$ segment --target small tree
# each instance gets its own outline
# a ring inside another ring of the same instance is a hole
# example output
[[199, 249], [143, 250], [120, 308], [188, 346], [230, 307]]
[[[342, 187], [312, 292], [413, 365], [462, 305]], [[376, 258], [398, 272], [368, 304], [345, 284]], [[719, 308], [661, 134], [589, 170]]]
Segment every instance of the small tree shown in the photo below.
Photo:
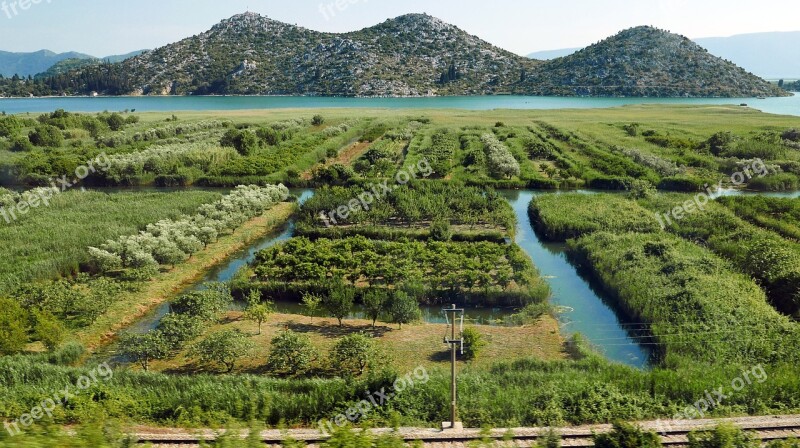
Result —
[[270, 315], [274, 313], [274, 309], [271, 302], [261, 302], [261, 296], [259, 291], [255, 290], [251, 290], [248, 299], [248, 306], [244, 313], [244, 319], [258, 323], [258, 335], [262, 334], [262, 324], [268, 319]]
[[367, 368], [374, 364], [376, 353], [374, 341], [371, 337], [363, 334], [352, 334], [344, 337], [338, 340], [329, 353], [329, 361], [332, 368], [340, 374], [347, 376], [360, 376], [364, 374]]
[[325, 121], [324, 117], [318, 114], [312, 118], [312, 125], [316, 126], [320, 126], [325, 123]]
[[186, 342], [198, 337], [202, 332], [202, 321], [198, 318], [190, 315], [173, 313], [168, 313], [160, 322], [158, 328], [166, 342], [172, 350], [178, 349]]
[[121, 351], [129, 357], [135, 362], [139, 363], [145, 371], [149, 370], [150, 361], [166, 358], [169, 352], [169, 345], [162, 335], [159, 331], [151, 331], [144, 334], [129, 334], [125, 335], [121, 338], [120, 345]]
[[317, 311], [320, 309], [323, 299], [319, 296], [311, 293], [307, 293], [303, 295], [302, 302], [305, 309], [308, 314], [311, 317], [312, 323]]
[[194, 347], [191, 353], [204, 363], [215, 363], [223, 365], [228, 373], [232, 372], [235, 366], [237, 360], [245, 356], [254, 348], [254, 344], [248, 338], [244, 333], [237, 329], [232, 330], [227, 330], [215, 333], [209, 336]]
[[22, 350], [27, 342], [27, 332], [26, 323], [28, 320], [28, 314], [20, 305], [17, 301], [9, 299], [0, 298], [0, 355], [7, 355], [16, 353]]
[[354, 289], [342, 283], [336, 283], [331, 287], [327, 296], [323, 300], [323, 304], [331, 316], [337, 319], [340, 327], [343, 327], [343, 319], [347, 317], [352, 311], [354, 304], [355, 293]]
[[192, 292], [180, 297], [171, 304], [172, 311], [181, 314], [185, 314], [196, 317], [204, 321], [209, 321], [217, 319], [220, 314], [227, 310], [233, 300], [230, 290], [225, 284], [211, 283], [206, 290]]
[[463, 356], [465, 360], [473, 360], [477, 358], [487, 344], [483, 335], [473, 328], [469, 327], [463, 331], [464, 347], [464, 354]]
[[62, 323], [50, 313], [46, 311], [34, 311], [33, 315], [35, 323], [33, 328], [36, 339], [41, 341], [48, 350], [52, 352], [63, 342], [66, 332]]
[[404, 291], [395, 291], [389, 310], [389, 314], [391, 318], [391, 322], [398, 324], [400, 329], [402, 329], [402, 325], [414, 322], [420, 319], [420, 312], [418, 302]]
[[267, 365], [270, 371], [277, 374], [291, 376], [301, 374], [310, 370], [312, 364], [318, 357], [317, 353], [312, 345], [308, 336], [297, 333], [290, 330], [285, 330], [271, 340], [271, 350], [269, 356]]
[[375, 329], [377, 321], [381, 314], [386, 311], [387, 298], [385, 292], [376, 290], [370, 290], [363, 296], [363, 304], [366, 315], [372, 320], [372, 328]]

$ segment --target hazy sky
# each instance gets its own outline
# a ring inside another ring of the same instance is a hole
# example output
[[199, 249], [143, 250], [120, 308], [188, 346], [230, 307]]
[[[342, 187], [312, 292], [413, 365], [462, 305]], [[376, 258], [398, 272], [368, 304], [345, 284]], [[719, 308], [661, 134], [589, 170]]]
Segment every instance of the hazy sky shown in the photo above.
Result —
[[355, 30], [376, 24], [388, 18], [412, 12], [425, 12], [452, 23], [501, 47], [520, 54], [541, 50], [585, 46], [611, 35], [624, 28], [640, 25], [652, 25], [695, 38], [769, 31], [797, 31], [800, 2], [793, 0], [550, 0], [337, 0], [346, 7], [340, 12], [331, 0], [0, 0], [0, 51], [33, 51], [45, 48], [59, 52], [73, 50], [100, 56], [123, 53], [144, 48], [155, 48], [204, 31], [224, 18], [249, 10], [283, 21], [322, 31], [339, 32]]

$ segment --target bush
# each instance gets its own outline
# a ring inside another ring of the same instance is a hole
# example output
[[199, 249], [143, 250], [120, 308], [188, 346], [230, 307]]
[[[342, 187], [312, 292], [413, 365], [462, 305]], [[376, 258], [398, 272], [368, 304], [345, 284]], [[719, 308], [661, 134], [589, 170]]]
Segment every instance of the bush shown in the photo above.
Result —
[[711, 431], [694, 431], [689, 434], [689, 448], [761, 448], [761, 443], [757, 441], [750, 435], [735, 426], [729, 425], [721, 425]]
[[225, 147], [232, 147], [240, 154], [244, 156], [252, 155], [258, 147], [258, 139], [255, 134], [247, 130], [241, 130], [231, 129], [226, 132], [220, 141], [220, 146]]
[[478, 358], [480, 354], [487, 345], [487, 343], [483, 335], [475, 329], [471, 327], [467, 327], [463, 333], [463, 339], [464, 345], [463, 356], [465, 360], [474, 360]]
[[59, 128], [49, 125], [42, 125], [36, 127], [29, 135], [29, 140], [33, 145], [41, 147], [51, 147], [56, 148], [61, 146], [64, 140], [62, 132]]
[[639, 132], [640, 124], [636, 123], [629, 123], [631, 124], [627, 124], [623, 125], [623, 129], [629, 136], [634, 137], [638, 136]]
[[519, 176], [521, 169], [519, 163], [514, 157], [510, 150], [501, 142], [497, 138], [494, 134], [484, 134], [481, 138], [487, 158], [487, 166], [491, 175], [497, 179], [507, 179], [515, 176]]
[[449, 220], [438, 218], [432, 222], [430, 229], [430, 236], [433, 240], [445, 242], [452, 240], [453, 234]]
[[326, 122], [325, 121], [324, 117], [318, 114], [312, 118], [312, 125], [315, 126], [320, 126], [324, 124]]
[[55, 351], [63, 341], [66, 335], [66, 330], [61, 322], [48, 312], [35, 310], [33, 313], [33, 321], [34, 319], [33, 331], [36, 339], [42, 342], [45, 347], [51, 352]]
[[748, 184], [748, 188], [760, 191], [792, 191], [800, 188], [800, 177], [794, 174], [786, 173], [780, 173], [762, 177], [753, 178]]
[[660, 439], [656, 433], [645, 431], [639, 427], [629, 424], [621, 422], [614, 422], [612, 432], [605, 434], [598, 434], [594, 436], [595, 448], [656, 448], [662, 446]]
[[634, 199], [645, 199], [653, 197], [657, 192], [656, 188], [649, 182], [645, 180], [634, 180], [629, 183], [628, 189], [628, 194], [629, 198]]
[[0, 119], [0, 138], [4, 137], [6, 138], [11, 137], [17, 134], [22, 129], [22, 125], [16, 117], [12, 116], [2, 116]]
[[543, 433], [541, 433], [537, 439], [536, 448], [561, 448], [561, 443], [562, 441], [560, 436], [554, 429], [550, 428]]
[[267, 364], [268, 369], [273, 373], [278, 375], [289, 376], [301, 375], [312, 370], [312, 365], [317, 360], [318, 355], [316, 350], [311, 343], [310, 338], [306, 335], [300, 334], [290, 330], [287, 330], [280, 333], [271, 340], [271, 348]]
[[10, 299], [4, 299], [0, 298], [0, 355], [7, 355], [16, 353], [22, 350], [28, 341], [26, 324], [28, 320], [28, 315], [18, 302]]
[[118, 113], [113, 113], [106, 116], [105, 115], [104, 120], [112, 131], [118, 131], [122, 129], [126, 123], [126, 120]]
[[29, 138], [27, 138], [20, 136], [13, 136], [10, 141], [9, 151], [16, 152], [28, 152], [33, 151], [34, 147]]
[[658, 189], [660, 190], [682, 192], [698, 192], [704, 190], [706, 183], [704, 180], [695, 177], [683, 176], [665, 177], [658, 185]]
[[189, 341], [197, 337], [202, 333], [203, 325], [203, 321], [196, 317], [187, 314], [169, 313], [163, 317], [159, 324], [158, 329], [172, 351], [179, 348]]

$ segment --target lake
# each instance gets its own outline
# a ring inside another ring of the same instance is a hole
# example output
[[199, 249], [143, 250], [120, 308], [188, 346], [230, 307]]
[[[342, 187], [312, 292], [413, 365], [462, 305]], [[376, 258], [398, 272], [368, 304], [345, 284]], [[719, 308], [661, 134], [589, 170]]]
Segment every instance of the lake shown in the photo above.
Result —
[[133, 110], [140, 112], [276, 109], [292, 108], [305, 109], [346, 108], [409, 109], [452, 109], [475, 110], [510, 109], [571, 109], [604, 108], [635, 104], [736, 105], [745, 103], [752, 107], [768, 113], [800, 116], [800, 94], [792, 97], [760, 99], [750, 98], [618, 98], [546, 97], [511, 96], [472, 96], [405, 98], [354, 98], [247, 96], [114, 97], [0, 98], [0, 110], [10, 114], [27, 113], [39, 113], [62, 109], [74, 112], [91, 112]]

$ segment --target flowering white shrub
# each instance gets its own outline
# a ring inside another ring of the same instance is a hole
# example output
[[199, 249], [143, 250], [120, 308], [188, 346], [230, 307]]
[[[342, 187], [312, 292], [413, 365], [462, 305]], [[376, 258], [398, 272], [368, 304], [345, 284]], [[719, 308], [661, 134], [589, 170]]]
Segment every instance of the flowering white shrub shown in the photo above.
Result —
[[655, 155], [646, 153], [636, 149], [622, 149], [621, 153], [630, 158], [637, 163], [648, 167], [654, 170], [660, 175], [664, 177], [669, 177], [687, 173], [685, 167], [678, 167], [676, 163], [668, 160], [663, 159]]
[[350, 129], [350, 125], [347, 123], [342, 123], [336, 126], [332, 126], [327, 128], [322, 131], [322, 135], [328, 138], [338, 136], [345, 133]]
[[490, 174], [496, 178], [508, 178], [520, 175], [520, 167], [519, 163], [514, 157], [510, 150], [492, 134], [484, 134], [481, 138], [487, 157], [487, 164]]
[[258, 216], [288, 197], [289, 191], [284, 185], [262, 187], [254, 186], [239, 186], [228, 195], [216, 202], [201, 206], [195, 215], [176, 220], [163, 220], [147, 226], [145, 230], [136, 235], [123, 236], [115, 240], [109, 240], [99, 248], [89, 247], [90, 259], [99, 271], [106, 272], [127, 268], [136, 270], [149, 269], [159, 265], [175, 265], [184, 261], [213, 241], [222, 233], [231, 232], [251, 218]]

